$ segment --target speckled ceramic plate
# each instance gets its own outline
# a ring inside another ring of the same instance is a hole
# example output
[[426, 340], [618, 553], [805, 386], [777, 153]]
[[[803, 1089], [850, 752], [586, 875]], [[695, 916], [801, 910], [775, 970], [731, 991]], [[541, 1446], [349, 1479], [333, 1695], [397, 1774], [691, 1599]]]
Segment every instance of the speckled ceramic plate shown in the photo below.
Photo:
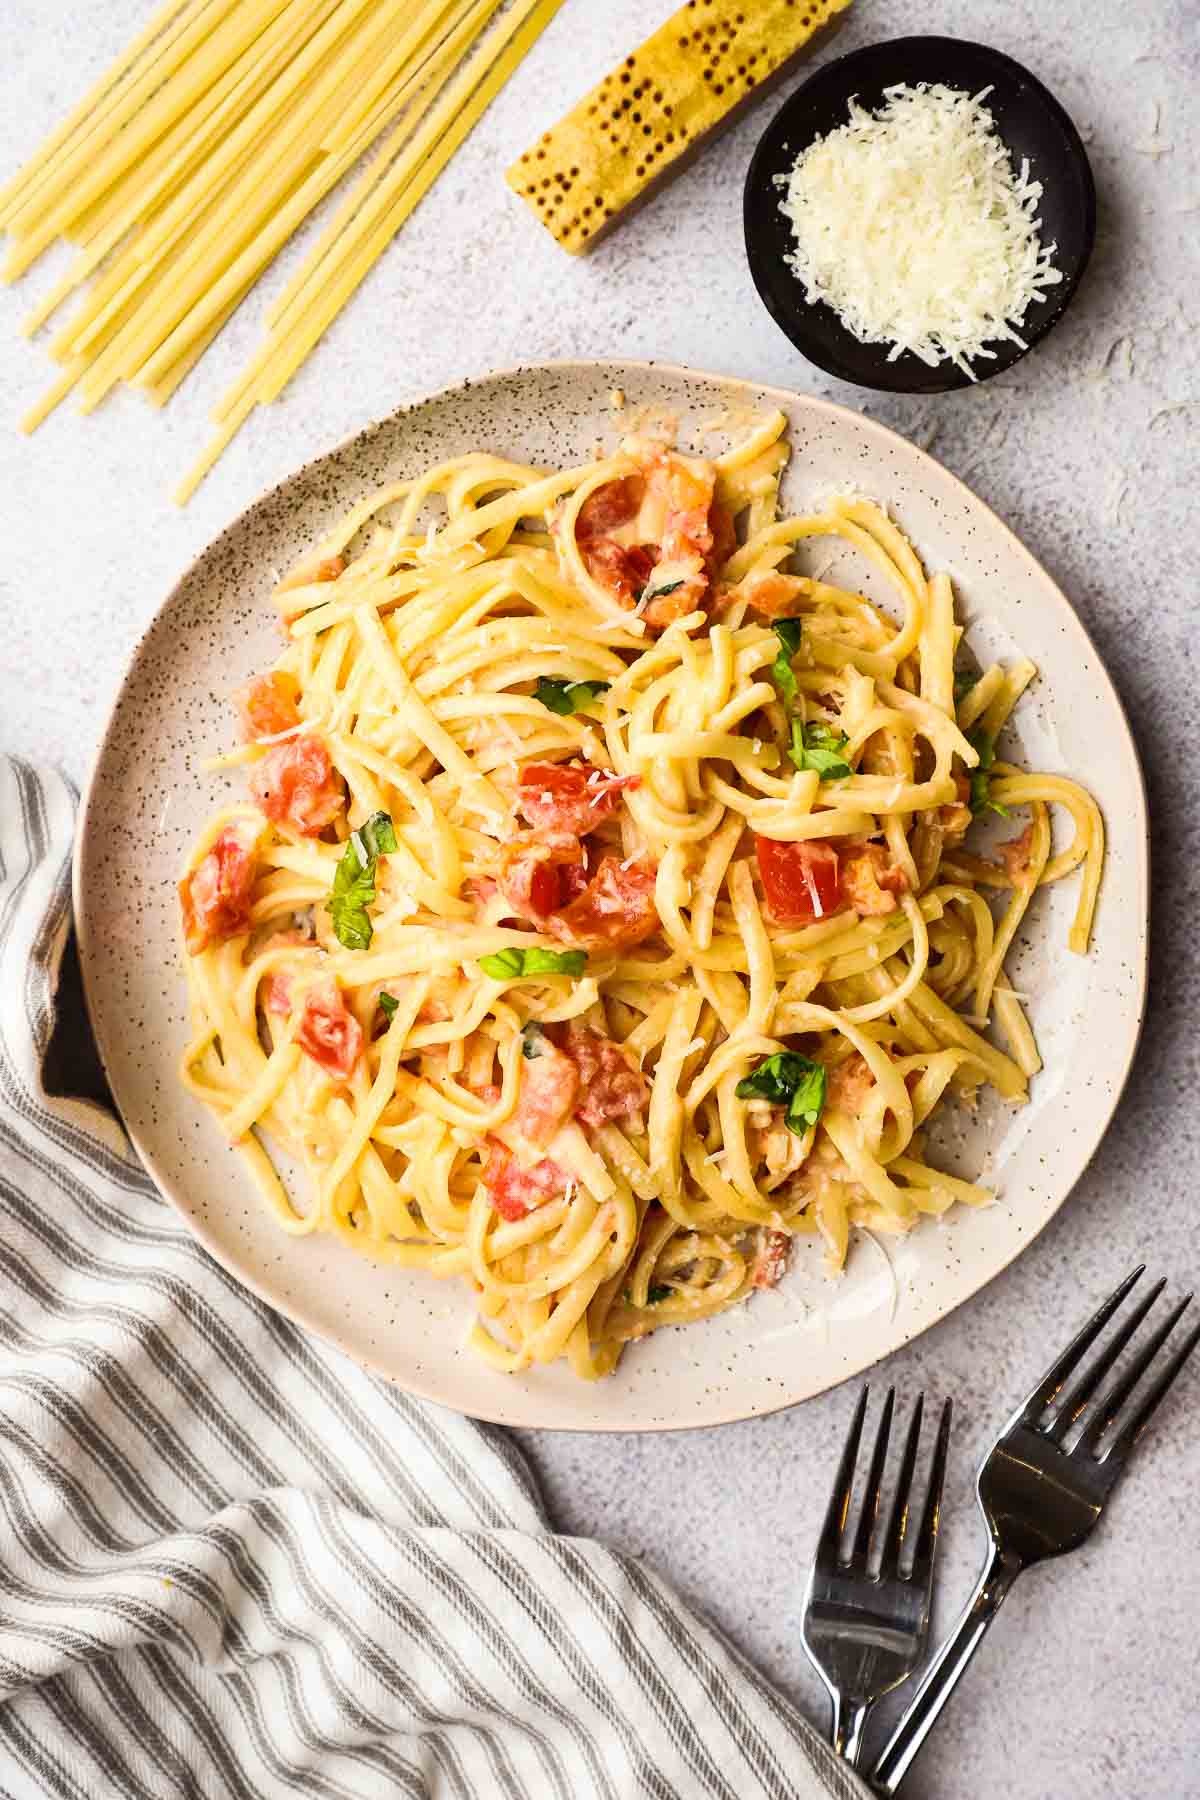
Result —
[[[818, 400], [664, 366], [566, 363], [502, 373], [427, 400], [378, 424], [263, 497], [201, 556], [170, 595], [135, 653], [104, 738], [81, 816], [74, 891], [88, 999], [111, 1085], [133, 1139], [155, 1178], [214, 1256], [270, 1302], [416, 1393], [473, 1415], [526, 1426], [637, 1430], [712, 1424], [769, 1411], [808, 1397], [875, 1362], [963, 1302], [1029, 1244], [1069, 1194], [1105, 1131], [1135, 1050], [1145, 988], [1148, 886], [1146, 808], [1137, 757], [1118, 698], [1081, 624], [1060, 591], [1000, 521], [936, 462], [878, 424]], [[1018, 1113], [985, 1107], [943, 1147], [948, 1164], [984, 1174], [1000, 1196], [991, 1208], [924, 1223], [905, 1240], [858, 1239], [843, 1279], [825, 1279], [816, 1247], [802, 1242], [794, 1272], [780, 1288], [701, 1326], [663, 1330], [629, 1352], [611, 1380], [585, 1386], [560, 1366], [514, 1379], [493, 1373], [462, 1348], [467, 1309], [457, 1287], [373, 1264], [333, 1241], [286, 1238], [271, 1222], [210, 1118], [179, 1089], [174, 1072], [186, 1034], [185, 984], [177, 963], [174, 881], [188, 842], [236, 780], [201, 774], [198, 761], [229, 741], [228, 692], [275, 657], [279, 639], [269, 596], [274, 576], [369, 487], [474, 447], [556, 465], [584, 458], [613, 439], [612, 389], [623, 388], [628, 404], [676, 412], [685, 445], [720, 445], [719, 417], [735, 429], [765, 407], [788, 412], [793, 452], [784, 495], [794, 510], [847, 486], [886, 500], [928, 564], [953, 573], [978, 658], [1027, 652], [1042, 675], [1020, 706], [1011, 744], [1018, 759], [1085, 777], [1108, 819], [1113, 844], [1089, 959], [1066, 952], [1072, 881], [1039, 895], [1012, 973], [1029, 1006], [1047, 1067]]]

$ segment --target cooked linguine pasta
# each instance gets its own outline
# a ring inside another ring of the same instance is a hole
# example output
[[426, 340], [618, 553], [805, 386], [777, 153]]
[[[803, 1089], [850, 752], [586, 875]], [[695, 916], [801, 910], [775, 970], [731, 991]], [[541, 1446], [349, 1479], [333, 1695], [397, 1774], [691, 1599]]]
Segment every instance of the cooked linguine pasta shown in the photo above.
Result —
[[[1035, 669], [1029, 663], [962, 672], [950, 580], [929, 575], [881, 506], [846, 497], [809, 516], [779, 517], [785, 419], [777, 414], [716, 460], [685, 456], [656, 436], [629, 437], [609, 459], [557, 472], [472, 453], [366, 497], [276, 592], [289, 640], [279, 663], [238, 696], [246, 741], [215, 766], [247, 765], [250, 794], [209, 821], [180, 882], [194, 1026], [182, 1078], [217, 1114], [285, 1232], [330, 1231], [375, 1258], [470, 1283], [477, 1311], [470, 1342], [499, 1370], [516, 1371], [563, 1356], [586, 1379], [612, 1371], [626, 1343], [663, 1325], [696, 1322], [781, 1279], [794, 1237], [815, 1234], [840, 1269], [854, 1224], [897, 1233], [986, 1191], [926, 1161], [926, 1122], [947, 1093], [969, 1102], [982, 1083], [1020, 1104], [1040, 1058], [1004, 961], [1037, 887], [1082, 870], [1070, 948], [1086, 951], [1103, 859], [1103, 823], [1094, 801], [1075, 783], [998, 760], [994, 742]], [[854, 590], [789, 572], [797, 545], [840, 539], [895, 593], [896, 618]], [[971, 825], [985, 812], [1021, 815], [992, 858], [972, 846]], [[1051, 845], [1052, 806], [1074, 826], [1067, 848]]]

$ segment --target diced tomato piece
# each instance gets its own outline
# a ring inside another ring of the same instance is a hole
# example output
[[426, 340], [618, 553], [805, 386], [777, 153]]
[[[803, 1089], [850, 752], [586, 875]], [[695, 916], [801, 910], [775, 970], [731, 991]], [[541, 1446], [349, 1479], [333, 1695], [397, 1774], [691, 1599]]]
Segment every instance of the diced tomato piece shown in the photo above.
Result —
[[344, 1080], [353, 1072], [363, 1049], [363, 1033], [358, 1021], [349, 1010], [335, 981], [331, 979], [307, 991], [296, 1036], [300, 1048], [328, 1073]]
[[708, 520], [712, 543], [709, 555], [710, 573], [715, 577], [737, 548], [737, 540], [733, 516], [723, 504], [714, 500], [710, 507]]
[[798, 578], [772, 570], [755, 572], [743, 579], [731, 593], [731, 598], [743, 598], [753, 610], [770, 619], [794, 614], [798, 600], [804, 592], [805, 584]]
[[576, 863], [561, 864], [558, 871], [559, 881], [559, 891], [556, 906], [567, 906], [586, 889], [590, 876], [587, 859], [586, 845], [582, 845], [583, 857]]
[[187, 951], [193, 955], [249, 929], [253, 885], [257, 874], [257, 846], [262, 828], [250, 821], [240, 821], [223, 829], [212, 847], [196, 866], [178, 885]]
[[604, 855], [582, 893], [546, 920], [546, 929], [561, 940], [584, 948], [607, 949], [629, 948], [645, 940], [660, 926], [654, 896], [656, 875], [653, 866], [643, 861], [626, 867], [614, 856]]
[[530, 877], [529, 896], [530, 906], [535, 915], [544, 916], [562, 903], [562, 872], [558, 865], [542, 863], [534, 866]]
[[1017, 838], [1002, 843], [996, 848], [1013, 886], [1020, 886], [1028, 884], [1032, 864], [1033, 828], [1032, 822]]
[[288, 601], [287, 596], [295, 589], [315, 584], [335, 581], [347, 568], [347, 560], [342, 554], [326, 557], [310, 552], [296, 564], [277, 584], [274, 591], [274, 597], [286, 624], [305, 609]]
[[[459, 983], [457, 976], [434, 976], [424, 1001], [417, 1011], [417, 1023], [443, 1022], [451, 1018], [458, 997]], [[382, 991], [395, 993], [396, 982], [390, 985], [385, 981], [381, 986]]]
[[636, 1115], [648, 1104], [650, 1093], [649, 1083], [627, 1053], [611, 1039], [586, 1027], [573, 1026], [568, 1033], [565, 1050], [577, 1071], [581, 1097], [575, 1109], [576, 1118], [586, 1126], [597, 1127], [610, 1120]]
[[576, 522], [576, 538], [589, 574], [624, 605], [634, 605], [645, 584], [657, 555], [657, 546], [623, 544], [611, 534], [632, 522], [640, 509], [645, 485], [641, 475], [633, 475], [605, 483], [584, 501]]
[[897, 896], [907, 890], [908, 882], [904, 871], [893, 862], [888, 851], [881, 845], [867, 843], [844, 857], [841, 875], [841, 885], [846, 901], [862, 916], [885, 916], [897, 909]]
[[298, 707], [299, 683], [293, 675], [279, 671], [273, 671], [254, 679], [234, 694], [234, 702], [242, 721], [243, 737], [247, 741], [279, 735], [293, 729], [301, 723]]
[[636, 517], [641, 505], [644, 489], [644, 479], [638, 475], [629, 475], [606, 483], [590, 494], [581, 507], [576, 520], [576, 537], [581, 546], [618, 529]]
[[856, 1117], [866, 1096], [875, 1083], [875, 1079], [864, 1057], [856, 1052], [840, 1063], [828, 1074], [826, 1093], [827, 1105]]
[[966, 775], [959, 772], [954, 777], [957, 799], [955, 803], [939, 807], [937, 817], [942, 831], [944, 847], [952, 848], [962, 841], [974, 818], [969, 808], [970, 782]]
[[565, 902], [564, 890], [569, 880], [572, 892], [577, 891], [578, 871], [583, 870], [583, 849], [577, 837], [564, 833], [523, 833], [501, 846], [501, 861], [498, 882], [499, 889], [517, 917], [539, 924]]
[[250, 792], [264, 814], [276, 824], [284, 824], [302, 836], [315, 836], [331, 824], [346, 807], [345, 788], [320, 737], [304, 735], [278, 745], [251, 773]]
[[584, 762], [569, 764], [539, 762], [525, 765], [520, 769], [517, 806], [534, 828], [583, 836], [616, 810], [621, 792], [640, 786], [639, 776], [618, 776]]
[[[639, 451], [645, 472], [608, 483], [587, 498], [576, 521], [576, 538], [590, 575], [623, 605], [634, 606], [648, 587], [651, 592], [641, 616], [656, 631], [706, 603], [717, 573], [737, 546], [732, 517], [726, 508], [714, 502], [715, 469], [710, 463], [694, 461], [666, 450], [659, 444], [648, 444]], [[661, 540], [626, 544], [615, 535], [636, 519], [643, 513], [643, 525]], [[643, 502], [647, 501], [651, 524], [644, 519]]]
[[[267, 1012], [287, 1016], [291, 1010], [291, 977], [283, 971], [277, 970], [267, 976], [260, 989], [260, 1003]], [[313, 945], [312, 932], [296, 928], [290, 928], [275, 933], [269, 943], [272, 949], [288, 946], [304, 947]]]
[[776, 923], [791, 926], [808, 925], [836, 913], [844, 904], [840, 887], [838, 853], [832, 845], [818, 840], [778, 841], [756, 834], [755, 839], [758, 862], [769, 913]]
[[588, 573], [623, 605], [636, 604], [653, 571], [657, 556], [656, 546], [643, 544], [624, 546], [612, 538], [598, 538], [580, 546]]
[[939, 807], [937, 817], [942, 831], [944, 848], [952, 849], [961, 843], [973, 819], [969, 806], [959, 803]]
[[668, 564], [665, 559], [655, 567], [648, 584], [651, 596], [641, 615], [652, 630], [662, 631], [675, 621], [702, 607], [709, 596], [710, 585], [707, 573], [696, 567], [695, 559], [688, 558], [686, 564], [677, 558]]
[[496, 1139], [489, 1139], [489, 1155], [483, 1170], [483, 1180], [496, 1210], [506, 1221], [515, 1222], [548, 1201], [566, 1192], [569, 1184], [567, 1174], [551, 1159], [543, 1158], [529, 1169], [523, 1169], [508, 1148]]
[[[711, 589], [711, 561], [715, 539], [711, 518], [716, 470], [710, 463], [694, 462], [669, 452], [659, 454], [648, 473], [647, 486], [651, 499], [658, 499], [663, 507], [663, 527], [657, 562], [649, 583], [651, 595], [643, 614], [648, 624], [658, 630], [706, 603]], [[660, 587], [664, 592], [654, 597]]]
[[883, 845], [867, 844], [866, 853], [871, 862], [881, 888], [894, 894], [901, 894], [908, 891], [909, 884], [907, 876], [903, 868], [892, 860], [890, 853]]
[[661, 554], [664, 559], [685, 554], [709, 555], [713, 547], [714, 535], [710, 515], [713, 503], [716, 470], [711, 463], [691, 460], [667, 451], [657, 459], [648, 476], [648, 488], [652, 497], [660, 496], [666, 504]]
[[535, 1147], [544, 1148], [573, 1115], [579, 1084], [579, 1073], [573, 1060], [543, 1034], [527, 1033], [523, 1050], [518, 1096], [513, 1123], [523, 1137]]
[[786, 1272], [790, 1255], [791, 1238], [788, 1233], [776, 1230], [760, 1231], [759, 1247], [751, 1272], [752, 1284], [757, 1290], [776, 1286]]
[[261, 991], [261, 1002], [266, 1012], [286, 1016], [291, 1012], [291, 983], [289, 977], [280, 971], [274, 971], [266, 978]]
[[304, 586], [335, 581], [347, 568], [346, 558], [339, 554], [326, 557], [313, 553], [299, 561], [278, 583], [275, 590], [276, 595]]

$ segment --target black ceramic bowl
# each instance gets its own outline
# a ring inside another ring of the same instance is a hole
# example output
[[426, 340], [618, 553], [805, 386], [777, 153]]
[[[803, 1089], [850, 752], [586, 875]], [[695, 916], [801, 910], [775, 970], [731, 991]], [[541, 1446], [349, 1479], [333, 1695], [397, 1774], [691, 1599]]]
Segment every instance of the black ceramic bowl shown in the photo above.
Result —
[[[789, 172], [798, 154], [813, 140], [846, 123], [851, 97], [872, 111], [882, 104], [886, 86], [924, 82], [972, 92], [991, 87], [986, 103], [1015, 166], [1027, 157], [1032, 176], [1044, 184], [1038, 212], [1042, 242], [1056, 244], [1055, 264], [1064, 277], [1028, 307], [1020, 333], [1029, 349], [1042, 338], [1065, 312], [1087, 264], [1095, 236], [1095, 189], [1086, 151], [1071, 119], [1047, 89], [1015, 60], [983, 45], [937, 36], [916, 36], [873, 44], [823, 66], [789, 97], [767, 128], [750, 165], [744, 192], [744, 231], [750, 271], [759, 294], [777, 324], [812, 363], [848, 382], [894, 392], [940, 392], [972, 385], [969, 377], [950, 361], [931, 368], [907, 351], [890, 363], [887, 344], [861, 344], [824, 302], [807, 303], [803, 286], [784, 259], [793, 247], [791, 224], [780, 208], [784, 192], [774, 177]], [[979, 381], [1012, 366], [1026, 351], [1012, 341], [997, 341], [994, 358], [977, 358], [971, 366]]]

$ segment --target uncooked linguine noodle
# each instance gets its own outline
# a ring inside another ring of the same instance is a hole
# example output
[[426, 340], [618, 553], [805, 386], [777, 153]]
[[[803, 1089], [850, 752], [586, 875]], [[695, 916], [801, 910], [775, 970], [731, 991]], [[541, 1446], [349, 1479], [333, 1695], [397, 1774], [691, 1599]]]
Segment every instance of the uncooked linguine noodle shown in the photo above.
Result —
[[[499, 1371], [565, 1358], [586, 1379], [611, 1372], [625, 1344], [661, 1326], [697, 1322], [784, 1278], [793, 1238], [816, 1235], [833, 1270], [844, 1265], [852, 1225], [896, 1234], [987, 1191], [926, 1161], [926, 1123], [945, 1095], [970, 1104], [982, 1083], [1018, 1105], [1041, 1062], [1004, 961], [1038, 886], [1081, 873], [1070, 948], [1086, 952], [1103, 859], [1103, 823], [1094, 801], [1074, 782], [1000, 761], [993, 746], [1034, 667], [962, 669], [950, 579], [930, 575], [881, 505], [847, 496], [808, 516], [779, 517], [785, 421], [779, 413], [714, 461], [684, 455], [659, 437], [629, 437], [610, 458], [558, 472], [470, 453], [366, 497], [276, 590], [288, 644], [277, 664], [238, 695], [246, 741], [213, 766], [247, 765], [250, 794], [214, 816], [192, 849], [181, 885], [194, 1032], [181, 1061], [184, 1082], [215, 1114], [286, 1233], [331, 1232], [373, 1258], [469, 1283], [477, 1311], [470, 1342]], [[797, 546], [836, 539], [895, 593], [895, 617], [854, 590], [790, 572]], [[992, 857], [970, 846], [982, 814], [1018, 815]], [[1065, 848], [1052, 845], [1052, 807], [1073, 826]]]

